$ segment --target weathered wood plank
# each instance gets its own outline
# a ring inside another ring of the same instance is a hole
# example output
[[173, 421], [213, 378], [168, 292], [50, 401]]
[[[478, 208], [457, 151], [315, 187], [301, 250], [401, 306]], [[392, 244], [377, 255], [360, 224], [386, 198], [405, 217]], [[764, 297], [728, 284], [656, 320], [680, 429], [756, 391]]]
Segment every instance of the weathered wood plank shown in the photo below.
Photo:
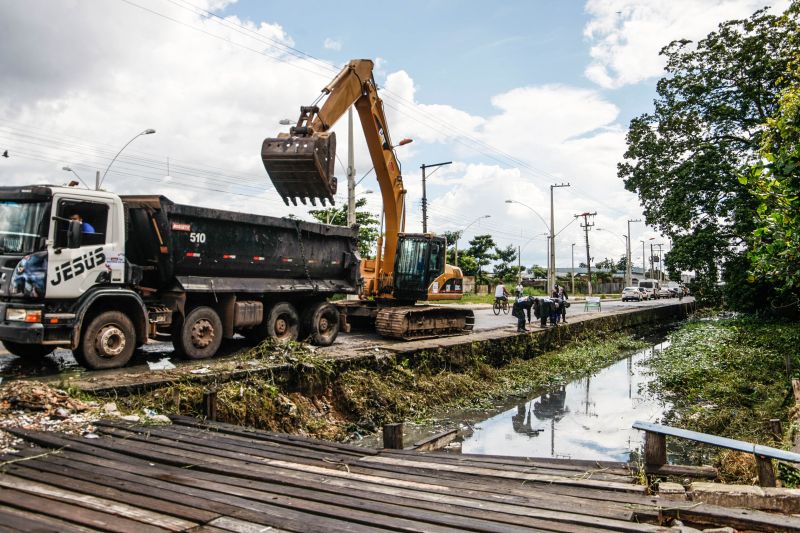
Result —
[[0, 488], [0, 502], [7, 506], [56, 518], [68, 522], [115, 533], [163, 533], [169, 530], [122, 517], [82, 507], [61, 501], [11, 489]]
[[381, 463], [407, 467], [426, 468], [436, 471], [455, 472], [462, 474], [467, 474], [535, 482], [555, 484], [565, 484], [579, 487], [596, 488], [612, 491], [628, 492], [641, 494], [645, 493], [645, 487], [624, 483], [597, 481], [590, 479], [567, 478], [559, 476], [493, 470], [487, 468], [473, 467], [462, 465], [457, 466], [453, 465], [416, 460], [405, 460], [379, 456], [362, 458], [361, 463]]
[[29, 512], [9, 507], [4, 506], [0, 503], [0, 531], [11, 530], [26, 533], [33, 531], [44, 533], [44, 532], [63, 533], [98, 533], [100, 530], [69, 523], [57, 518], [46, 516], [40, 513]]
[[76, 505], [90, 509], [104, 512], [115, 516], [137, 521], [143, 524], [149, 524], [170, 531], [180, 531], [198, 525], [197, 523], [158, 513], [115, 501], [84, 494], [79, 494], [43, 483], [33, 481], [6, 474], [0, 477], [0, 487], [72, 503]]
[[669, 476], [680, 477], [700, 478], [713, 479], [718, 477], [718, 472], [716, 468], [711, 466], [700, 466], [678, 465], [665, 464], [660, 466], [652, 465], [645, 465], [645, 473], [649, 475], [669, 477]]
[[[221, 517], [214, 520], [207, 525], [217, 529], [217, 531], [229, 531], [237, 533], [285, 533], [289, 530], [282, 530], [277, 528], [271, 527], [265, 530], [264, 525], [228, 517]], [[206, 533], [205, 529], [202, 533]]]

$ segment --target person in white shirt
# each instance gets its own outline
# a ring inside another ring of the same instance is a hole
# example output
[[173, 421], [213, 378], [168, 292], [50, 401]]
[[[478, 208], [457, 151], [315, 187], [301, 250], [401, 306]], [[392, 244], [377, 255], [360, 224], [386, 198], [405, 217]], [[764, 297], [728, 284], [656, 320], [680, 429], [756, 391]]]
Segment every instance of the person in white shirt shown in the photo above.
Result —
[[508, 293], [504, 286], [502, 282], [496, 286], [495, 291], [495, 301], [508, 301]]

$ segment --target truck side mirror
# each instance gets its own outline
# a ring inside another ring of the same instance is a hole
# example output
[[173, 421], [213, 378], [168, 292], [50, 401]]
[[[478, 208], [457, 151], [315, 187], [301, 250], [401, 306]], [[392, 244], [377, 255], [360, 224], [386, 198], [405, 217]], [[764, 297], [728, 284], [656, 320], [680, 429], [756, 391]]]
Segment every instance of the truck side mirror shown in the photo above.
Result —
[[78, 248], [81, 246], [82, 238], [82, 231], [81, 222], [77, 220], [70, 220], [67, 232], [67, 248], [73, 249], [74, 248]]

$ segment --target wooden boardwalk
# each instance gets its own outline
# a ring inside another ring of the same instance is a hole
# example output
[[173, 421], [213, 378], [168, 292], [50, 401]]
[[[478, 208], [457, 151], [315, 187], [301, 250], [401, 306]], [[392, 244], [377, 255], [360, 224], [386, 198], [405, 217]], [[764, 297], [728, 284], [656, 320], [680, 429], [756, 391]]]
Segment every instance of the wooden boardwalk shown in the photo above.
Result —
[[293, 436], [251, 430], [219, 423], [202, 424], [187, 418], [176, 418], [172, 426], [130, 426], [115, 422], [98, 422], [98, 438], [12, 430], [36, 446], [4, 458], [0, 475], [0, 531], [105, 531], [137, 533], [162, 531], [223, 532], [295, 531], [310, 532], [422, 531], [439, 532], [472, 531], [502, 532], [533, 531], [583, 532], [588, 531], [677, 531], [660, 525], [675, 516], [702, 527], [725, 526], [758, 531], [800, 530], [800, 518], [742, 509], [718, 507], [696, 502], [665, 502], [645, 493], [645, 488], [635, 484], [626, 464], [365, 449]]

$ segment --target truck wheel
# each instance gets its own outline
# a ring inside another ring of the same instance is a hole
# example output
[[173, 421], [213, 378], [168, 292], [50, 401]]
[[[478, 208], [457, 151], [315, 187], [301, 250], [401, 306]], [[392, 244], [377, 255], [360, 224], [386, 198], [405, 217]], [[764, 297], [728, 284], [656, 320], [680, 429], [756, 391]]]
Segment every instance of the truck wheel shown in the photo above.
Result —
[[43, 358], [51, 353], [55, 350], [54, 346], [34, 344], [25, 344], [8, 341], [3, 341], [2, 343], [5, 347], [7, 351], [14, 355], [24, 358]]
[[274, 305], [270, 310], [265, 323], [265, 326], [268, 337], [273, 338], [280, 342], [288, 342], [297, 340], [299, 332], [299, 317], [293, 305], [287, 302], [281, 302]]
[[332, 344], [338, 335], [339, 329], [339, 311], [335, 306], [327, 302], [320, 302], [304, 309], [301, 322], [303, 334], [303, 339], [307, 339], [311, 344], [319, 346], [328, 346]]
[[79, 364], [90, 369], [101, 369], [118, 368], [127, 364], [133, 355], [137, 342], [134, 325], [128, 317], [119, 311], [104, 311], [94, 318], [84, 330], [79, 347], [74, 351], [74, 355]]
[[212, 308], [205, 306], [194, 308], [177, 327], [173, 340], [176, 352], [190, 359], [202, 359], [210, 357], [216, 354], [223, 340], [223, 327], [220, 317]]

